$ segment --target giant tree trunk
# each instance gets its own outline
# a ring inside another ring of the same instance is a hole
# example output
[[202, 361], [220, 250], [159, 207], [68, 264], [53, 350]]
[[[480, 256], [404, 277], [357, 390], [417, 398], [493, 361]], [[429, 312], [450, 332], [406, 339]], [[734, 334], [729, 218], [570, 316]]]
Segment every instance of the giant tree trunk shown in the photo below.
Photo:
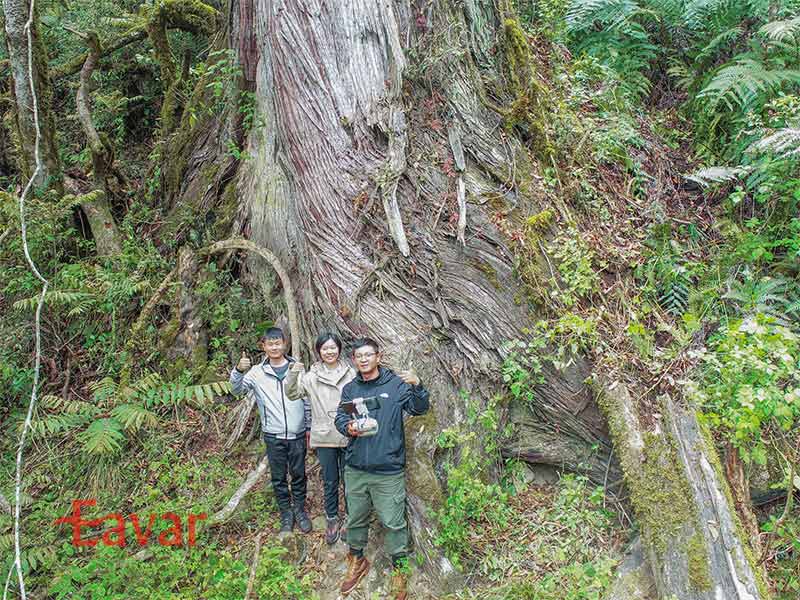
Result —
[[[29, 79], [28, 42], [25, 26], [28, 20], [30, 4], [28, 0], [3, 0], [5, 23], [6, 42], [13, 80], [12, 93], [16, 109], [15, 120], [20, 172], [25, 178], [29, 178], [35, 168], [35, 154], [34, 149], [36, 137], [33, 110], [34, 102]], [[32, 53], [32, 78], [36, 94], [41, 138], [40, 155], [42, 167], [36, 182], [37, 187], [45, 183], [56, 188], [61, 188], [61, 171], [55, 134], [55, 128], [51, 105], [52, 92], [47, 67], [47, 55], [38, 35], [38, 18], [34, 17], [31, 32], [33, 42]]]
[[[252, 134], [249, 151], [253, 158], [244, 165], [239, 187], [253, 240], [273, 250], [298, 277], [304, 337], [309, 341], [321, 328], [334, 328], [349, 338], [365, 334], [375, 336], [386, 349], [391, 365], [417, 367], [433, 396], [432, 414], [408, 423], [410, 519], [416, 549], [426, 555], [425, 570], [445, 588], [452, 568], [434, 547], [427, 508], [442, 500], [434, 459], [436, 432], [463, 419], [465, 408], [459, 389], [478, 399], [499, 393], [503, 341], [522, 337], [533, 316], [520, 300], [509, 241], [491, 221], [493, 211], [480, 206], [490, 197], [538, 211], [534, 198], [514, 184], [514, 169], [534, 169], [523, 144], [504, 135], [500, 116], [483, 104], [486, 94], [470, 54], [486, 62], [492, 45], [505, 43], [493, 2], [440, 2], [424, 16], [407, 2], [257, 0], [255, 10], [260, 59], [256, 73], [257, 106], [267, 125]], [[532, 419], [537, 429], [558, 433], [570, 442], [570, 452], [585, 456], [591, 471], [602, 477], [610, 452], [603, 420], [582, 382], [589, 372], [582, 362], [565, 376], [548, 371], [537, 398], [547, 423]], [[426, 50], [442, 55], [434, 65], [409, 64], [410, 52], [427, 61]], [[579, 467], [572, 454], [545, 460]], [[532, 460], [547, 453], [544, 447], [525, 449]], [[443, 168], [450, 158], [457, 172]], [[467, 202], [458, 202], [462, 185]], [[444, 31], [447, 39], [440, 39], [432, 33]]]

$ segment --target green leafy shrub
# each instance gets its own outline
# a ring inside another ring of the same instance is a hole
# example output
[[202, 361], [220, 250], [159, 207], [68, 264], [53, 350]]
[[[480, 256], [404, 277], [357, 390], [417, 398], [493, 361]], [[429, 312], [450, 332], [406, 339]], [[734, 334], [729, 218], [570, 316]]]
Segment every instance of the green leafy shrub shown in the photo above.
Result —
[[310, 574], [299, 578], [296, 566], [286, 560], [287, 549], [281, 546], [274, 546], [262, 549], [258, 567], [256, 572], [258, 597], [263, 600], [302, 600], [311, 598], [311, 579]]
[[563, 287], [554, 282], [551, 294], [555, 301], [569, 308], [575, 305], [579, 300], [588, 296], [596, 290], [600, 278], [593, 267], [594, 254], [582, 239], [581, 234], [576, 230], [571, 228], [561, 234], [547, 247], [559, 264], [557, 268]]
[[442, 546], [449, 559], [459, 569], [463, 568], [462, 560], [473, 555], [470, 545], [470, 534], [474, 527], [506, 527], [508, 519], [507, 495], [498, 484], [486, 484], [479, 478], [484, 470], [479, 459], [466, 446], [457, 465], [446, 465], [445, 470], [447, 477], [447, 497], [442, 508], [437, 511], [436, 516], [438, 527], [435, 543]]
[[487, 482], [489, 477], [488, 468], [494, 461], [499, 461], [499, 437], [510, 435], [510, 430], [500, 430], [499, 398], [493, 398], [482, 411], [465, 395], [461, 395], [468, 403], [467, 418], [462, 424], [442, 430], [437, 439], [439, 448], [457, 451], [457, 460], [448, 461], [445, 465], [447, 480], [447, 496], [443, 506], [435, 514], [438, 526], [435, 544], [442, 546], [447, 556], [458, 569], [463, 569], [463, 561], [471, 559], [476, 555], [469, 540], [479, 528], [503, 527], [507, 524], [509, 512], [508, 495], [499, 484]]
[[771, 442], [772, 435], [782, 430], [787, 431], [795, 427], [800, 416], [800, 345], [797, 334], [766, 316], [759, 314], [751, 319], [733, 322], [718, 335], [710, 350], [702, 354], [702, 371], [700, 379], [691, 386], [691, 394], [701, 405], [703, 420], [720, 429], [739, 451], [744, 461], [765, 464], [767, 460], [766, 446]]
[[[98, 546], [89, 560], [70, 567], [55, 579], [50, 589], [51, 596], [58, 600], [126, 600], [132, 597], [154, 600], [185, 600], [201, 597], [211, 600], [231, 600], [244, 596], [248, 577], [247, 566], [240, 560], [234, 558], [228, 551], [210, 545], [183, 551], [157, 547], [152, 548], [155, 556], [148, 560], [139, 560], [122, 548]], [[75, 550], [66, 542], [60, 551], [72, 556]]]

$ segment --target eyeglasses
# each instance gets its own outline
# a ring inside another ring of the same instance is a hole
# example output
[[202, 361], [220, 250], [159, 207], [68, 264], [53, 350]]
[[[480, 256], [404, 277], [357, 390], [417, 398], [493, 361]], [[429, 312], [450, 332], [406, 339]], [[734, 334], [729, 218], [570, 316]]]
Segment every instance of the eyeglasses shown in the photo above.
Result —
[[374, 352], [367, 352], [359, 354], [354, 354], [354, 359], [359, 360], [364, 359], [368, 359], [376, 355], [376, 353]]

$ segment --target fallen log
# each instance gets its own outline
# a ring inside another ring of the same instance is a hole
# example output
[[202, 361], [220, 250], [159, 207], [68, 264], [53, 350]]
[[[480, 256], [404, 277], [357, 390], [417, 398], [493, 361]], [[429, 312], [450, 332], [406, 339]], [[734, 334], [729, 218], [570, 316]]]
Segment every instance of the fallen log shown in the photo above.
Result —
[[735, 511], [717, 452], [706, 431], [701, 427], [692, 408], [680, 406], [667, 396], [659, 398], [661, 409], [653, 424], [645, 427], [641, 424], [637, 403], [623, 383], [605, 381], [599, 385], [599, 404], [607, 416], [616, 453], [619, 457], [635, 514], [640, 526], [646, 556], [652, 570], [659, 598], [679, 598], [683, 600], [758, 600], [770, 598], [764, 580]]

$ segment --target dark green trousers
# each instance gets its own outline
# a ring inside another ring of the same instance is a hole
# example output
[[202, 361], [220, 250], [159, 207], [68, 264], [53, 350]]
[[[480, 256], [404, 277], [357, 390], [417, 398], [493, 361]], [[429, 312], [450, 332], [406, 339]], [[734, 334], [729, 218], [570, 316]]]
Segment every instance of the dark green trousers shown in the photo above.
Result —
[[405, 472], [390, 475], [369, 473], [346, 466], [344, 473], [348, 512], [347, 527], [347, 542], [352, 549], [363, 550], [367, 544], [371, 508], [374, 508], [379, 520], [386, 530], [385, 545], [387, 554], [393, 558], [407, 555], [408, 535], [405, 513], [406, 487], [405, 489]]

